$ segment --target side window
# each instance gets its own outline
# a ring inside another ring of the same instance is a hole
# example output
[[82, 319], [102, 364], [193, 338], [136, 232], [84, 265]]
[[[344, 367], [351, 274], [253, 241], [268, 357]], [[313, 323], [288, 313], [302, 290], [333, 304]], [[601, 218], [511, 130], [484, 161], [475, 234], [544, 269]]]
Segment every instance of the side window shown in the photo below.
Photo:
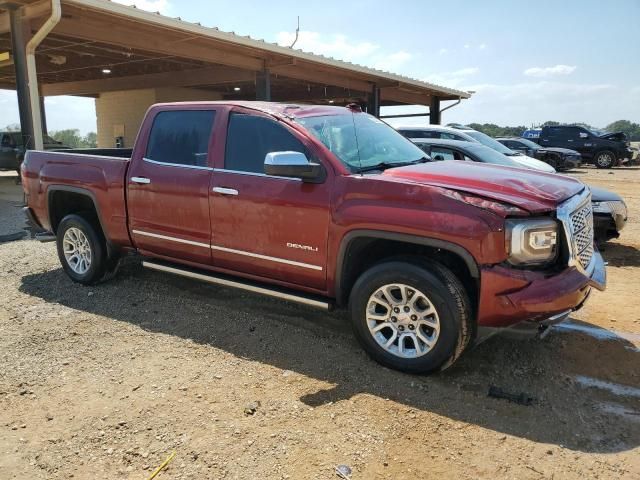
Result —
[[302, 143], [297, 139], [284, 127], [273, 120], [263, 117], [244, 114], [232, 113], [230, 117], [228, 126], [225, 159], [225, 169], [256, 173], [264, 173], [264, 162], [266, 153], [284, 151], [294, 151], [308, 154]]
[[457, 135], [447, 132], [439, 132], [439, 137], [437, 137], [442, 139], [457, 140], [462, 140], [460, 139], [462, 138]]
[[176, 111], [161, 111], [155, 118], [151, 130], [145, 158], [159, 162], [192, 166], [207, 166], [208, 146], [216, 111], [192, 110]]
[[462, 159], [461, 155], [454, 151], [450, 149], [442, 147], [436, 146], [431, 147], [431, 156], [433, 160], [455, 160]]
[[11, 140], [10, 136], [5, 134], [6, 135], [2, 135], [1, 144], [2, 147], [10, 147], [11, 145]]

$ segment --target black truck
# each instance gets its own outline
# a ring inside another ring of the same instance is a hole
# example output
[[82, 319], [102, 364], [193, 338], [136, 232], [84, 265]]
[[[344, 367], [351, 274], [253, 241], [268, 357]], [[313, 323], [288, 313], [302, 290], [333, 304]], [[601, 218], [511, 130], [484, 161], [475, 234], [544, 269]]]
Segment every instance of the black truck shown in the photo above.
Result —
[[627, 136], [621, 132], [610, 133], [599, 135], [581, 126], [559, 125], [561, 126], [544, 126], [537, 141], [543, 147], [555, 147], [566, 148], [578, 151], [581, 155], [584, 163], [592, 163], [599, 168], [609, 168], [621, 165], [629, 161], [633, 156]]

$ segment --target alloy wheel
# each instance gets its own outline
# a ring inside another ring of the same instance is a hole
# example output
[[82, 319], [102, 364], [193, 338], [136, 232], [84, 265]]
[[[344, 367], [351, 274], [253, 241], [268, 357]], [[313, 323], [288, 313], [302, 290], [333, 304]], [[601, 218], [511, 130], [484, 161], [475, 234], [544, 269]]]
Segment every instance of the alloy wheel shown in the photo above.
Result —
[[72, 227], [65, 231], [63, 238], [63, 250], [66, 261], [70, 268], [76, 273], [80, 275], [85, 275], [91, 266], [92, 256], [91, 246], [87, 237], [79, 228]]
[[366, 320], [369, 331], [376, 342], [386, 351], [400, 358], [415, 358], [423, 356], [433, 349], [438, 339], [440, 331], [440, 320], [435, 307], [427, 295], [415, 288], [404, 284], [387, 284], [377, 289], [370, 297], [367, 303], [366, 314]]

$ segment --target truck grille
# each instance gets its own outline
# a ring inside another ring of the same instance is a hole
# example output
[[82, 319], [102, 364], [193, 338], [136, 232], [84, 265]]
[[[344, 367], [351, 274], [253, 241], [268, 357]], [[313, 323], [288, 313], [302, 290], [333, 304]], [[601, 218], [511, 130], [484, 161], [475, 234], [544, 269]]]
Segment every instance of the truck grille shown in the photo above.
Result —
[[593, 245], [594, 234], [593, 229], [593, 215], [591, 201], [582, 205], [570, 214], [571, 229], [574, 254], [581, 265], [583, 269], [587, 269], [592, 260], [594, 250]]

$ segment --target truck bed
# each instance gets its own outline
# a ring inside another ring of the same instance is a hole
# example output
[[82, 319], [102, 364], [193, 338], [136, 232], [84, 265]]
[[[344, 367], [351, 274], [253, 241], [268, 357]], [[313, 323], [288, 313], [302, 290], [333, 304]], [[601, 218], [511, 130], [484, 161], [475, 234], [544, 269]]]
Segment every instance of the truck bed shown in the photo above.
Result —
[[23, 186], [25, 193], [37, 191], [37, 195], [31, 195], [27, 202], [39, 221], [42, 228], [47, 231], [52, 230], [52, 222], [56, 221], [54, 212], [50, 212], [48, 207], [50, 195], [71, 197], [74, 193], [88, 193], [93, 200], [106, 236], [115, 242], [125, 245], [130, 243], [127, 227], [127, 220], [125, 198], [125, 180], [131, 153], [131, 149], [87, 149], [85, 150], [38, 151], [28, 151], [23, 162], [22, 173]]

